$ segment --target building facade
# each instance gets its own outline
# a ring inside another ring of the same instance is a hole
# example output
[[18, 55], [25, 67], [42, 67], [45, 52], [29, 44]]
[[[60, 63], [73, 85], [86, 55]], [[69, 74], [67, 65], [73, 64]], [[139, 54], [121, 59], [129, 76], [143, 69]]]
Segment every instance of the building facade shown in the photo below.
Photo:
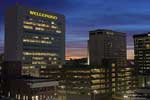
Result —
[[2, 67], [4, 60], [4, 55], [2, 54], [0, 54], [0, 94], [2, 97], [2, 91], [3, 93], [2, 88], [3, 81], [2, 76]]
[[63, 15], [51, 12], [25, 7], [18, 4], [16, 4], [16, 5], [7, 9], [5, 16], [5, 41], [4, 58], [4, 62], [2, 66], [2, 74], [3, 82], [2, 86], [3, 90], [3, 95], [7, 97], [12, 97], [17, 100], [47, 100], [51, 99], [53, 100], [57, 99], [58, 94], [54, 94], [58, 85], [59, 69], [64, 63], [65, 55], [65, 18]]
[[138, 34], [133, 36], [134, 40], [134, 49], [135, 57], [134, 55], [135, 59], [134, 57], [135, 61], [135, 65], [137, 69], [138, 81], [139, 84], [137, 85], [140, 87], [149, 87], [150, 85], [150, 33], [146, 33], [144, 34]]
[[129, 88], [129, 84], [128, 81], [133, 77], [129, 74], [126, 73], [130, 70], [128, 70], [126, 60], [127, 62], [126, 51], [126, 34], [124, 33], [114, 31], [110, 30], [102, 29], [97, 29], [99, 30], [94, 30], [89, 32], [88, 49], [88, 60], [90, 65], [93, 65], [106, 67], [109, 65], [107, 64], [112, 64], [111, 68], [112, 84], [112, 94], [115, 95], [124, 95]]
[[6, 62], [16, 62], [16, 61], [21, 63], [21, 74], [23, 75], [27, 75], [37, 77], [50, 77], [52, 76], [48, 74], [52, 71], [50, 70], [56, 69], [64, 63], [65, 55], [65, 18], [63, 15], [51, 12], [41, 10], [37, 9], [34, 9], [22, 6], [17, 4], [17, 5], [10, 8], [6, 11], [5, 20], [5, 55], [4, 57]]
[[[75, 65], [69, 64], [71, 65], [67, 64], [68, 65], [65, 65], [60, 69], [61, 71], [62, 80], [60, 82], [60, 94], [64, 95], [66, 99], [67, 100], [111, 100], [111, 70], [107, 68], [91, 66], [89, 65], [73, 64]], [[63, 100], [65, 100], [64, 98]]]
[[111, 30], [107, 30], [101, 29], [103, 30], [94, 30], [89, 32], [89, 39], [88, 43], [89, 51], [89, 58], [90, 64], [95, 65], [102, 65], [103, 63], [103, 59], [118, 59], [116, 60], [118, 65], [123, 66], [126, 64], [126, 37], [125, 33], [117, 32]]
[[[4, 88], [8, 90], [7, 97], [10, 97], [16, 100], [56, 100], [58, 97], [57, 91], [58, 81], [55, 81], [47, 79], [43, 79], [29, 78], [29, 77], [27, 78], [24, 77], [13, 80], [9, 81], [9, 82], [7, 86], [9, 87]], [[19, 82], [19, 86], [18, 84]]]

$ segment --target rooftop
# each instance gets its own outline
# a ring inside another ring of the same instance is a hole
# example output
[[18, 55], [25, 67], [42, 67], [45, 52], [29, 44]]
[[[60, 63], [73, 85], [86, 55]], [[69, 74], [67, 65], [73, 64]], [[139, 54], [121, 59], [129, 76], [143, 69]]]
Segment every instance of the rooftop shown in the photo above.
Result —
[[133, 35], [133, 37], [143, 37], [150, 36], [150, 32], [146, 32], [148, 33], [138, 34]]

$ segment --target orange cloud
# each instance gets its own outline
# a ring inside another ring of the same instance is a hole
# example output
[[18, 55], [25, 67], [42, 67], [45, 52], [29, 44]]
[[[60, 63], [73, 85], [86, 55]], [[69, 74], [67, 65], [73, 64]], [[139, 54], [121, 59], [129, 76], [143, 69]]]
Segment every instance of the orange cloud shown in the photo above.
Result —
[[[66, 51], [66, 60], [69, 60], [70, 58], [75, 59], [83, 58], [87, 57], [87, 49], [85, 48], [67, 48]], [[127, 59], [134, 59], [134, 50], [132, 49], [128, 49], [127, 52]]]
[[76, 59], [87, 57], [87, 49], [85, 48], [67, 48], [66, 51], [66, 60], [71, 59], [69, 58]]

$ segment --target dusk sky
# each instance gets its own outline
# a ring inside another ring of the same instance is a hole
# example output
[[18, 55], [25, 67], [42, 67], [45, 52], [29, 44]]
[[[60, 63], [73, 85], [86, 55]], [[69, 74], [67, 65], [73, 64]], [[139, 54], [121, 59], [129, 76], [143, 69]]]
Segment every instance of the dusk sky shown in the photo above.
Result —
[[150, 0], [0, 0], [0, 52], [3, 52], [4, 44], [4, 13], [6, 9], [7, 8], [18, 3], [22, 5], [49, 11], [52, 12], [60, 13], [66, 16], [66, 57], [68, 58], [72, 57], [73, 58], [79, 58], [86, 57], [87, 55], [86, 51], [88, 36], [88, 31], [96, 29], [111, 29], [115, 31], [118, 31], [127, 33], [127, 45], [128, 57], [129, 59], [133, 58], [133, 42], [132, 35], [146, 32], [150, 31]]

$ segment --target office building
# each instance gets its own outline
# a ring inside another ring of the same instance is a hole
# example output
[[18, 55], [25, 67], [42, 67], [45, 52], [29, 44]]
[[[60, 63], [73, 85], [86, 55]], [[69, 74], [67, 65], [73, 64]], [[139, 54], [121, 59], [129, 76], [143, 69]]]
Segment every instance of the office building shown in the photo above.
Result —
[[126, 34], [124, 33], [114, 31], [110, 30], [102, 29], [97, 29], [99, 30], [94, 30], [89, 32], [88, 49], [88, 60], [90, 65], [101, 66], [105, 67], [109, 66], [106, 64], [112, 64], [111, 71], [112, 75], [112, 94], [114, 95], [123, 96], [128, 90], [130, 86], [128, 81], [132, 78], [131, 74], [127, 74], [129, 70], [129, 68], [127, 68], [127, 62], [126, 64], [127, 59], [126, 54]]
[[1, 54], [0, 55], [0, 96], [2, 96], [2, 91], [3, 93], [2, 88], [3, 81], [2, 76], [2, 66], [4, 61], [4, 57], [3, 56], [5, 55]]
[[62, 77], [60, 81], [60, 89], [59, 87], [60, 93], [58, 93], [64, 95], [64, 97], [62, 97], [67, 99], [66, 100], [111, 100], [111, 73], [109, 68], [99, 67], [87, 65], [75, 64], [66, 64], [68, 65], [64, 65], [60, 70], [61, 70], [61, 77]]
[[123, 66], [126, 64], [126, 37], [125, 33], [117, 32], [110, 30], [98, 29], [100, 30], [94, 30], [89, 32], [89, 39], [88, 43], [89, 51], [89, 58], [90, 64], [95, 65], [102, 65], [103, 61], [103, 59], [116, 59], [118, 65]]
[[9, 66], [9, 63], [17, 62], [20, 64], [21, 68], [21, 75], [27, 75], [37, 77], [53, 77], [53, 75], [51, 75], [51, 70], [57, 70], [57, 68], [61, 66], [64, 62], [65, 56], [65, 18], [63, 15], [47, 11], [40, 10], [38, 9], [34, 9], [22, 6], [18, 4], [15, 6], [11, 7], [6, 11], [5, 20], [5, 55], [4, 53], [5, 62], [7, 62], [7, 66]]
[[65, 18], [63, 15], [47, 11], [25, 7], [18, 4], [15, 5], [6, 10], [5, 19], [5, 39], [4, 58], [4, 62], [2, 66], [2, 73], [3, 83], [4, 83], [2, 87], [3, 89], [3, 95], [9, 98], [12, 98], [18, 100], [47, 100], [52, 99], [52, 100], [56, 99], [58, 95], [56, 90], [59, 83], [57, 80], [58, 80], [59, 74], [58, 76], [59, 69], [63, 64], [64, 63], [65, 55]]
[[[129, 83], [130, 87], [131, 86], [129, 90], [135, 90], [137, 87], [138, 83], [137, 76], [137, 72], [135, 66], [136, 68], [134, 61], [135, 60], [127, 60], [127, 63], [126, 70], [128, 70], [126, 73], [126, 74], [129, 78], [128, 82], [129, 80]], [[131, 79], [131, 77], [132, 77], [132, 78]]]
[[134, 35], [133, 37], [134, 39], [134, 49], [135, 57], [134, 55], [135, 59], [134, 57], [135, 61], [135, 65], [137, 69], [138, 83], [138, 87], [150, 87], [150, 34], [149, 32], [147, 33]]
[[15, 100], [56, 100], [58, 97], [57, 91], [58, 81], [56, 81], [48, 79], [37, 78], [27, 77], [20, 77], [22, 78], [17, 78], [13, 80], [10, 80], [9, 83], [5, 84], [8, 86], [4, 89], [8, 91], [6, 97], [10, 97], [14, 99]]

